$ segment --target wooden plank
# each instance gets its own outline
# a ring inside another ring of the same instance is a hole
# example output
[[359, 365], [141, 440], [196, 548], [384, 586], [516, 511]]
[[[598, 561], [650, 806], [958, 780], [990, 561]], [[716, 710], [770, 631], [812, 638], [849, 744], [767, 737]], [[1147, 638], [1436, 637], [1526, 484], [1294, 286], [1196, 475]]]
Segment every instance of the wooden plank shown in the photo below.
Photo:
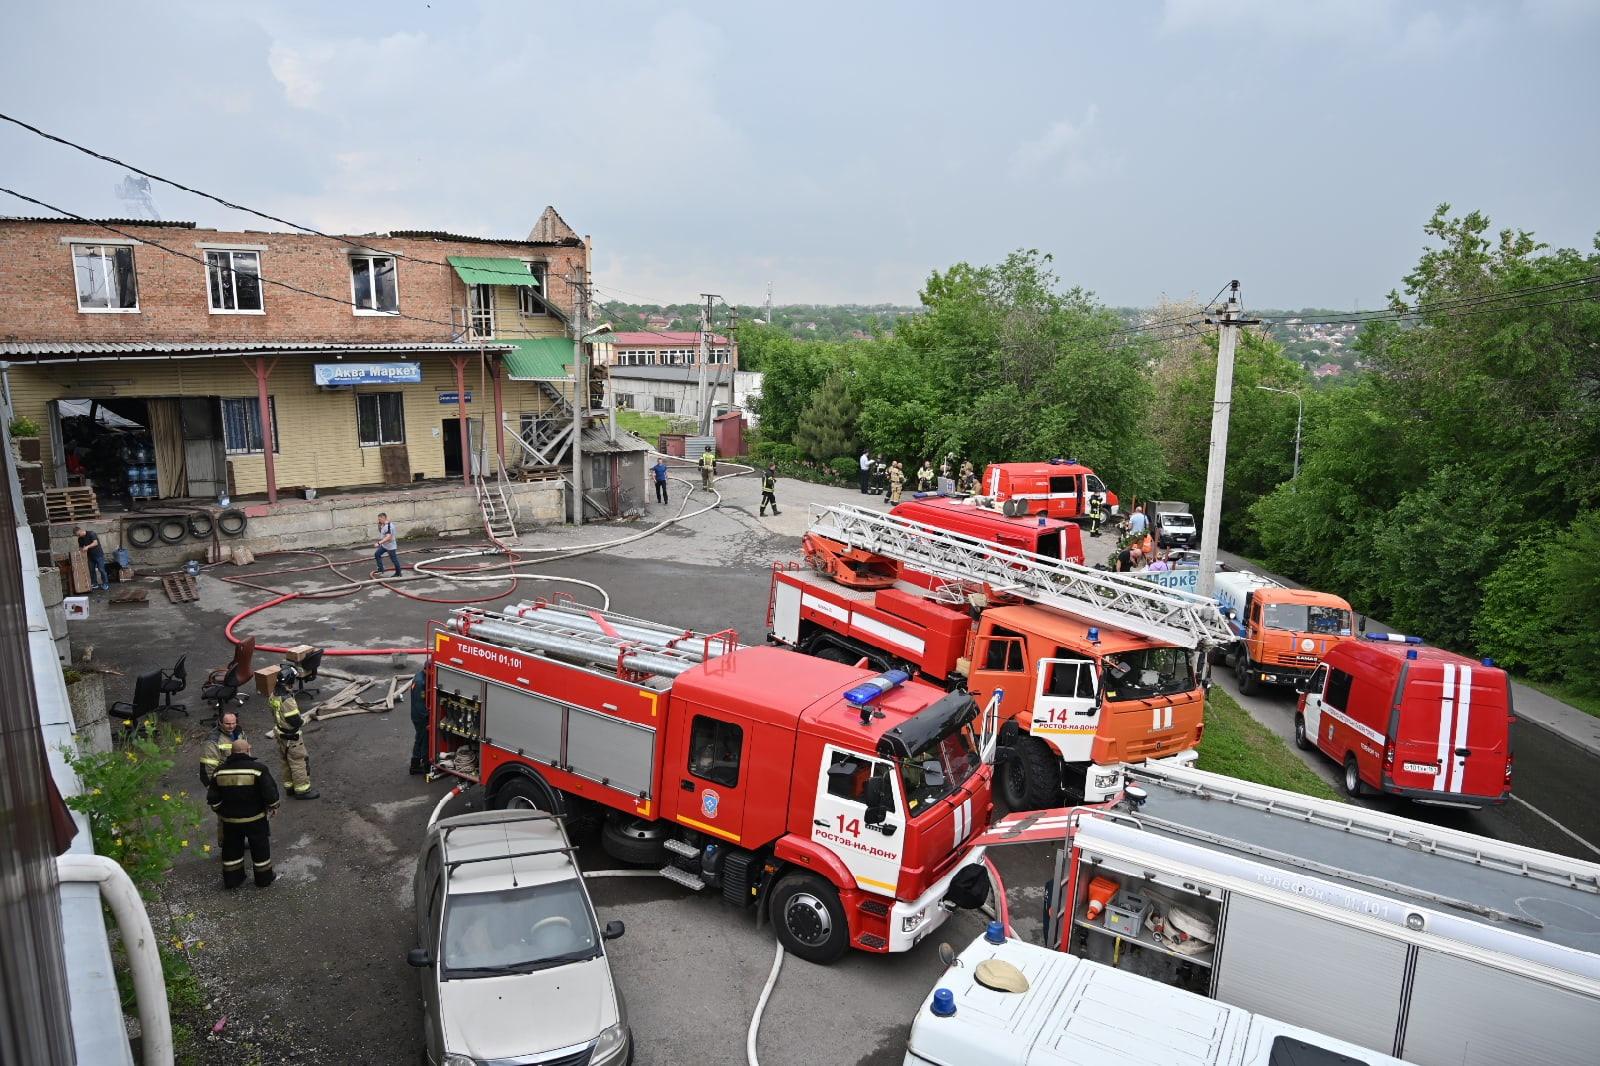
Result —
[[199, 598], [196, 584], [193, 578], [185, 574], [169, 575], [161, 577], [163, 589], [170, 602], [177, 604], [196, 602]]
[[144, 589], [126, 588], [113, 592], [108, 600], [111, 606], [132, 606], [149, 607], [148, 591]]
[[100, 517], [97, 498], [93, 490], [86, 487], [59, 488], [45, 489], [43, 495], [48, 519], [54, 524]]

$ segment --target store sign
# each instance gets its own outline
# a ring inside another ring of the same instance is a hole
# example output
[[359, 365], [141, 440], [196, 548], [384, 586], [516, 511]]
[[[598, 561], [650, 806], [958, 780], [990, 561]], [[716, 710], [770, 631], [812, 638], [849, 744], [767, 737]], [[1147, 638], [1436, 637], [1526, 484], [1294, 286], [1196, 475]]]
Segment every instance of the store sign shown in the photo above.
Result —
[[1182, 568], [1169, 571], [1134, 571], [1131, 576], [1171, 589], [1198, 594], [1198, 570], [1191, 568]]
[[[440, 392], [438, 395], [438, 402], [442, 405], [454, 405], [462, 402], [458, 393], [454, 391]], [[473, 402], [473, 395], [470, 389], [465, 394], [464, 402], [469, 403]]]
[[420, 384], [423, 379], [419, 362], [374, 363], [341, 362], [333, 364], [314, 364], [314, 382], [319, 387], [345, 387], [363, 385], [405, 384]]

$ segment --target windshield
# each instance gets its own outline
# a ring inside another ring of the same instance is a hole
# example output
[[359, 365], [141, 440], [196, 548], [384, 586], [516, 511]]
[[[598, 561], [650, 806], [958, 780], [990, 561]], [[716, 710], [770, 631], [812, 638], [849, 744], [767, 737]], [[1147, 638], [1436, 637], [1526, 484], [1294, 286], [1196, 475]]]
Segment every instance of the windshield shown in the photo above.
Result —
[[509, 973], [524, 973], [599, 956], [599, 939], [587, 901], [578, 880], [567, 880], [494, 892], [464, 893], [447, 897], [441, 950], [445, 978], [481, 977]]
[[977, 737], [970, 722], [955, 729], [919, 748], [909, 757], [896, 760], [900, 769], [909, 811], [912, 816], [916, 816], [938, 801], [952, 794], [973, 775], [981, 763]]
[[1196, 683], [1190, 653], [1178, 648], [1164, 647], [1104, 655], [1102, 662], [1102, 684], [1108, 701], [1143, 699], [1180, 694], [1193, 689]]
[[1264, 606], [1263, 625], [1271, 629], [1336, 636], [1348, 636], [1352, 633], [1351, 612], [1341, 608], [1291, 603], [1275, 603]]
[[1193, 529], [1193, 517], [1185, 513], [1163, 513], [1158, 516], [1163, 524], [1175, 528], [1184, 528]]

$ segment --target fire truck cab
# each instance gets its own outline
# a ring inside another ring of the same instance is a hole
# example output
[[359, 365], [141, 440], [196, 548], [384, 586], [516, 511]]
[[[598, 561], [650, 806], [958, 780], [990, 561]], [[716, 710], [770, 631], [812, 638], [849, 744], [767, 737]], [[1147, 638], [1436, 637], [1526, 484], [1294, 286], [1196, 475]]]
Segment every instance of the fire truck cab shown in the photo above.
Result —
[[588, 609], [534, 603], [493, 614], [460, 609], [430, 637], [430, 757], [441, 770], [483, 784], [491, 807], [535, 807], [563, 814], [576, 832], [599, 825], [602, 845], [617, 858], [636, 864], [664, 863], [662, 875], [692, 890], [710, 890], [770, 917], [785, 948], [813, 962], [832, 962], [850, 946], [879, 953], [908, 950], [941, 924], [952, 906], [981, 906], [989, 888], [981, 854], [964, 843], [989, 821], [991, 766], [998, 728], [992, 712], [983, 719], [971, 695], [767, 647], [740, 647], [730, 633], [707, 636]]
[[1344, 790], [1354, 798], [1370, 790], [1403, 796], [1424, 804], [1471, 807], [1502, 804], [1510, 797], [1512, 780], [1511, 723], [1515, 721], [1507, 675], [1487, 660], [1480, 662], [1440, 649], [1421, 646], [1420, 638], [1389, 634], [1368, 634], [1366, 640], [1345, 642], [1332, 650], [1301, 698], [1294, 725], [1296, 744], [1304, 750], [1319, 750], [1342, 766]]
[[1233, 666], [1242, 695], [1253, 695], [1265, 684], [1303, 686], [1333, 646], [1354, 638], [1351, 604], [1338, 596], [1313, 590], [1288, 588], [1264, 576], [1244, 571], [1219, 571], [1214, 578], [1214, 597], [1238, 639], [1231, 645], [1215, 648], [1212, 659]]
[[1088, 516], [1092, 499], [1101, 499], [1108, 514], [1117, 514], [1119, 506], [1118, 496], [1108, 489], [1092, 469], [1071, 459], [1028, 463], [1024, 462], [990, 464], [985, 468], [981, 484], [983, 493], [1000, 501], [1018, 499], [1026, 502], [1026, 514], [1065, 519], [1082, 519]]
[[978, 502], [986, 497], [929, 497], [905, 501], [895, 506], [890, 513], [896, 516], [1053, 559], [1061, 559], [1082, 564], [1085, 560], [1081, 531], [1076, 523], [1053, 518], [1024, 514], [1008, 515], [998, 508]]

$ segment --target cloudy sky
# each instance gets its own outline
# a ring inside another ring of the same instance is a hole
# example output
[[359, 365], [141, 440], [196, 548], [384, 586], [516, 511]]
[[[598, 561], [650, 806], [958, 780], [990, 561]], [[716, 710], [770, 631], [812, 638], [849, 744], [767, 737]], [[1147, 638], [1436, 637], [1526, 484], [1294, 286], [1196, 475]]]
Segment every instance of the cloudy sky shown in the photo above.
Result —
[[[1242, 279], [1247, 306], [1375, 306], [1417, 256], [1423, 220], [1443, 200], [1561, 245], [1588, 247], [1600, 224], [1600, 7], [1592, 1], [1178, 0], [1121, 3], [773, 2], [313, 2], [2, 3], [0, 109], [165, 175], [305, 224], [349, 233], [412, 227], [520, 237], [548, 203], [595, 243], [596, 277], [604, 298], [679, 301], [706, 290], [754, 303], [772, 282], [776, 302], [912, 302], [927, 271], [958, 261], [992, 262], [1018, 246], [1052, 252], [1063, 277], [1115, 304], [1148, 304], [1163, 294], [1208, 296], [1230, 278]], [[0, 182], [83, 214], [131, 214], [113, 190], [122, 172], [7, 126], [0, 129]], [[154, 191], [161, 215], [216, 226], [264, 225], [167, 187]], [[0, 194], [0, 213], [41, 213]]]

